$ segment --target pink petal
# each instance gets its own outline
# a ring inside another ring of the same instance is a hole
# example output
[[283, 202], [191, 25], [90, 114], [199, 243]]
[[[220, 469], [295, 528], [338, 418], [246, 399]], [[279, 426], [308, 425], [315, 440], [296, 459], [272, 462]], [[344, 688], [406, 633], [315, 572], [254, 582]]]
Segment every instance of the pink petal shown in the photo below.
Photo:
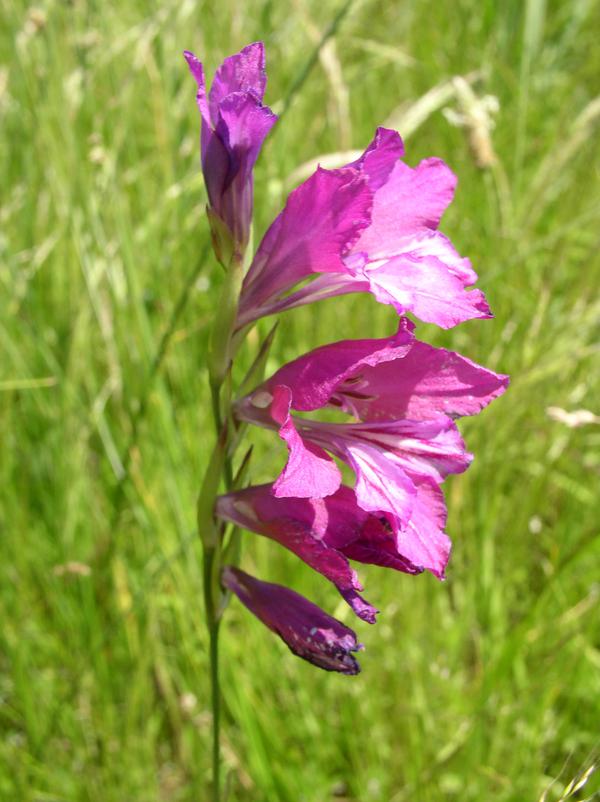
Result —
[[426, 322], [437, 324], [444, 328], [450, 328], [464, 321], [476, 318], [491, 318], [492, 314], [482, 292], [478, 288], [467, 292], [462, 281], [455, 276], [444, 264], [435, 257], [419, 258], [409, 254], [396, 257], [377, 266], [366, 266], [361, 272], [356, 274], [357, 281], [368, 281], [370, 290], [379, 302], [393, 305], [399, 314], [411, 312]]
[[356, 475], [355, 491], [358, 505], [365, 510], [373, 512], [388, 512], [397, 518], [403, 527], [409, 521], [416, 492], [413, 483], [401, 466], [391, 461], [381, 449], [364, 443], [346, 442], [342, 446], [345, 459], [352, 467]]
[[363, 421], [372, 421], [405, 418], [416, 420], [436, 417], [440, 414], [456, 417], [476, 414], [507, 389], [509, 381], [508, 377], [489, 370], [452, 351], [433, 347], [414, 339], [411, 348], [397, 360], [382, 361], [375, 365], [366, 365], [360, 369], [361, 381], [338, 385], [336, 397], [345, 409]]
[[240, 326], [262, 315], [260, 307], [314, 272], [345, 272], [342, 255], [356, 240], [368, 222], [372, 198], [365, 176], [355, 169], [329, 171], [319, 168], [315, 174], [290, 194], [285, 207], [265, 234], [244, 282], [240, 304]]
[[448, 561], [451, 548], [451, 541], [443, 531], [446, 523], [446, 510], [442, 491], [432, 480], [424, 480], [418, 484], [412, 515], [407, 527], [397, 534], [397, 547], [399, 552], [413, 564], [431, 572], [440, 579], [444, 577], [444, 572]]
[[327, 496], [336, 491], [341, 483], [341, 475], [337, 466], [324, 450], [313, 443], [304, 441], [297, 431], [289, 411], [291, 400], [291, 391], [285, 386], [274, 387], [271, 414], [274, 420], [280, 424], [279, 434], [290, 450], [287, 464], [274, 485], [275, 495], [279, 497], [293, 497], [314, 498]]
[[329, 424], [312, 421], [296, 420], [305, 441], [310, 441], [326, 449], [351, 466], [357, 475], [356, 493], [360, 506], [367, 510], [390, 512], [406, 523], [411, 508], [410, 497], [415, 493], [411, 483], [414, 477], [430, 477], [440, 484], [448, 474], [464, 472], [473, 458], [466, 452], [463, 440], [454, 422], [444, 415], [434, 419], [417, 421], [395, 420], [370, 423], [340, 424]]
[[394, 130], [379, 127], [376, 131], [374, 138], [360, 158], [346, 167], [356, 167], [366, 174], [370, 189], [375, 192], [387, 182], [391, 172], [397, 162], [404, 154], [404, 146], [400, 135]]
[[286, 385], [291, 389], [293, 410], [308, 411], [320, 408], [327, 404], [339, 385], [368, 368], [399, 359], [409, 352], [414, 339], [412, 332], [415, 326], [406, 319], [402, 319], [398, 333], [392, 337], [376, 340], [345, 340], [318, 348], [285, 365], [259, 388], [259, 392], [265, 390], [271, 392], [273, 387], [280, 384]]
[[[369, 448], [374, 447], [379, 449], [384, 457], [403, 469], [411, 478], [415, 476], [428, 476], [440, 484], [449, 474], [461, 473], [467, 469], [473, 457], [465, 451], [465, 444], [454, 422], [443, 415], [436, 418], [419, 421], [400, 420], [377, 423], [337, 425], [335, 431], [338, 444], [340, 435], [344, 436], [346, 450], [350, 441], [355, 452], [365, 442], [370, 443]], [[385, 473], [385, 463], [380, 463], [382, 472]]]
[[370, 260], [385, 258], [406, 249], [398, 247], [398, 239], [402, 241], [421, 229], [436, 229], [445, 210], [452, 201], [456, 184], [456, 177], [442, 160], [435, 158], [430, 158], [421, 162], [415, 169], [400, 161], [396, 163], [387, 181], [377, 192], [374, 200], [371, 224], [363, 233], [355, 246], [355, 250], [367, 252]]

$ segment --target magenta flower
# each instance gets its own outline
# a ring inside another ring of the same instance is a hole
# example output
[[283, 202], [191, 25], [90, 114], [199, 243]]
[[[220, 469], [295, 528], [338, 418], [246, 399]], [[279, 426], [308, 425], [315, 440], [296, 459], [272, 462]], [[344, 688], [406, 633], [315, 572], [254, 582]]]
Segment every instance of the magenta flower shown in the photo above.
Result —
[[[442, 577], [450, 549], [443, 531], [445, 517], [443, 498], [437, 487], [449, 474], [465, 471], [471, 460], [452, 418], [477, 412], [506, 388], [507, 379], [456, 354], [414, 340], [411, 323], [402, 319], [397, 335], [383, 340], [343, 341], [319, 348], [286, 365], [235, 407], [239, 418], [277, 431], [289, 449], [288, 461], [272, 490], [280, 498], [324, 498], [338, 491], [342, 477], [332, 455], [349, 465], [356, 475], [355, 497], [359, 508], [383, 517], [396, 539], [397, 552], [413, 564]], [[324, 423], [292, 415], [292, 411], [305, 412], [328, 406], [342, 409], [358, 418], [358, 423]]]
[[[265, 234], [245, 279], [240, 300], [238, 326], [242, 327], [260, 317], [321, 299], [354, 292], [369, 291], [379, 302], [393, 305], [400, 315], [410, 311], [423, 320], [448, 328], [469, 319], [492, 317], [481, 290], [466, 290], [478, 279], [468, 259], [462, 258], [438, 228], [442, 214], [453, 198], [456, 177], [440, 159], [426, 159], [413, 169], [399, 159], [403, 154], [402, 141], [396, 132], [379, 128], [373, 141], [359, 160], [338, 170], [321, 169], [291, 193], [285, 207]], [[307, 278], [313, 279], [294, 292], [297, 284]]]
[[[471, 460], [451, 419], [442, 416], [432, 421], [389, 421], [372, 424], [328, 424], [294, 418], [289, 413], [289, 388], [277, 386], [272, 406], [244, 419], [272, 428], [281, 423], [279, 433], [289, 448], [289, 457], [286, 466], [273, 486], [274, 494], [280, 498], [326, 497], [336, 492], [341, 484], [341, 475], [329, 452], [349, 465], [356, 475], [355, 500], [361, 509], [381, 516], [397, 538], [398, 551], [415, 565], [429, 570], [439, 577], [443, 575], [449, 551], [445, 537], [441, 537], [438, 510], [429, 518], [426, 500], [431, 500], [439, 507], [444, 505], [435, 489], [448, 473], [463, 472]], [[288, 409], [284, 421], [277, 415], [282, 406]], [[423, 544], [429, 537], [432, 542]]]
[[236, 594], [242, 603], [270, 629], [280, 637], [294, 654], [323, 669], [351, 675], [359, 673], [360, 667], [352, 654], [362, 648], [352, 630], [330, 616], [304, 597], [286, 587], [261, 581], [234, 567], [226, 566], [222, 573], [223, 585]]
[[368, 623], [375, 623], [376, 609], [359, 595], [362, 588], [354, 571], [350, 568], [348, 560], [390, 568], [404, 573], [417, 574], [428, 568], [441, 577], [450, 552], [450, 541], [444, 533], [445, 510], [441, 493], [432, 481], [420, 483], [412, 519], [406, 530], [395, 536], [386, 518], [365, 511], [358, 505], [355, 491], [343, 485], [333, 494], [325, 498], [282, 498], [275, 495], [271, 484], [252, 487], [224, 495], [217, 500], [216, 513], [219, 517], [278, 542], [332, 582], [357, 615]]
[[264, 45], [259, 42], [247, 46], [239, 53], [226, 59], [218, 69], [207, 97], [203, 66], [193, 53], [186, 51], [184, 55], [198, 87], [196, 97], [201, 116], [201, 160], [209, 201], [209, 214], [216, 253], [224, 264], [233, 249], [241, 256], [248, 242], [253, 206], [253, 168], [264, 140], [276, 120], [276, 116], [262, 104], [266, 83]]

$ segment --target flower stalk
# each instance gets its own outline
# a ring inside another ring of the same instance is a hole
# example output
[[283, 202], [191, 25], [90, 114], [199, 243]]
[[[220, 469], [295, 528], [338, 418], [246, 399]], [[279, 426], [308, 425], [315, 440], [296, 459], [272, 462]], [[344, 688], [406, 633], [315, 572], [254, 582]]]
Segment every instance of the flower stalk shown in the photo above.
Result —
[[231, 437], [232, 419], [231, 366], [233, 356], [232, 341], [237, 313], [238, 300], [243, 276], [243, 254], [234, 253], [228, 266], [220, 298], [219, 313], [215, 318], [210, 337], [208, 366], [214, 428], [217, 440], [199, 494], [197, 508], [197, 523], [199, 536], [203, 545], [203, 575], [205, 611], [209, 642], [209, 661], [212, 719], [212, 788], [213, 802], [221, 802], [221, 768], [220, 745], [221, 699], [219, 668], [219, 641], [220, 623], [224, 608], [223, 593], [219, 577], [223, 566], [223, 535], [225, 526], [217, 521], [214, 514], [215, 503], [222, 484], [228, 492], [234, 489], [232, 461], [235, 449], [239, 442]]
[[[225, 273], [210, 339], [207, 363], [216, 440], [197, 500], [197, 527], [203, 547], [204, 592], [213, 720], [212, 755], [212, 800], [221, 801], [219, 642], [220, 621], [232, 594], [299, 657], [322, 669], [352, 676], [361, 670], [354, 654], [363, 648], [353, 630], [289, 588], [252, 577], [239, 568], [242, 531], [253, 532], [281, 545], [330, 582], [360, 621], [375, 625], [378, 610], [361, 595], [363, 588], [351, 563], [371, 564], [412, 576], [426, 572], [443, 580], [451, 550], [442, 485], [448, 475], [464, 472], [472, 462], [455, 420], [478, 413], [508, 387], [508, 377], [496, 374], [456, 353], [418, 342], [407, 314], [445, 328], [492, 316], [483, 292], [471, 288], [477, 278], [468, 259], [461, 256], [437, 227], [454, 194], [456, 178], [443, 161], [431, 157], [413, 168], [403, 162], [404, 146], [398, 133], [381, 127], [359, 159], [337, 170], [320, 169], [293, 191], [247, 263], [245, 257], [252, 248], [253, 167], [263, 142], [276, 118], [262, 102], [266, 83], [263, 45], [256, 42], [223, 62], [208, 93], [202, 64], [191, 52], [185, 55], [198, 87], [196, 97], [201, 116], [201, 158], [208, 198], [207, 210], [214, 252]], [[251, 326], [262, 317], [353, 292], [369, 294], [379, 303], [393, 306], [400, 318], [397, 333], [382, 339], [340, 340], [301, 355], [265, 379], [264, 375], [277, 324], [269, 331], [245, 377], [234, 388], [231, 365]], [[276, 432], [289, 456], [276, 481], [258, 486], [248, 484], [251, 446], [233, 470], [235, 455], [251, 425]], [[327, 408], [346, 416], [346, 421], [331, 423], [301, 416]], [[353, 487], [344, 485], [340, 462], [355, 476]]]
[[215, 608], [215, 600], [213, 596], [213, 579], [216, 553], [216, 549], [205, 547], [204, 556], [204, 590], [209, 642], [209, 656], [212, 720], [212, 792], [213, 802], [220, 802], [221, 774], [220, 768], [221, 764], [220, 749], [221, 695], [219, 673], [219, 641], [220, 619]]
[[217, 392], [213, 395], [214, 403], [213, 410], [217, 441], [202, 484], [197, 503], [197, 520], [198, 534], [203, 546], [203, 585], [206, 623], [209, 642], [209, 654], [210, 692], [212, 716], [212, 802], [220, 802], [220, 719], [220, 704], [219, 655], [218, 650], [221, 613], [219, 575], [222, 558], [222, 536], [221, 529], [216, 522], [212, 511], [226, 463], [227, 437], [227, 427], [222, 425], [219, 403], [219, 388], [215, 385]]

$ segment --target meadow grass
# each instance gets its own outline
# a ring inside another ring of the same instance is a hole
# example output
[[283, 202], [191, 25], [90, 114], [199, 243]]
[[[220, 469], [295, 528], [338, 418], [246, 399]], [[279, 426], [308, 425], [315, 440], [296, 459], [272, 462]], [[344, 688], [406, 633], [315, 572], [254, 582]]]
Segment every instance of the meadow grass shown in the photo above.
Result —
[[[595, 423], [573, 428], [547, 414], [547, 407], [600, 411], [600, 282], [599, 235], [600, 9], [598, 1], [457, 0], [453, 3], [355, 1], [310, 70], [311, 54], [341, 5], [330, 2], [96, 2], [43, 0], [35, 7], [2, 0], [0, 43], [1, 182], [0, 241], [0, 530], [0, 801], [5, 802], [201, 802], [206, 799], [210, 759], [210, 715], [199, 543], [193, 533], [195, 496], [212, 440], [205, 362], [208, 327], [216, 309], [221, 273], [208, 254], [194, 89], [180, 51], [193, 48], [210, 67], [251, 40], [264, 39], [268, 56], [268, 103], [288, 109], [264, 148], [256, 173], [256, 237], [279, 209], [298, 166], [314, 158], [366, 145], [378, 123], [393, 120], [407, 136], [408, 162], [437, 154], [459, 175], [459, 191], [442, 227], [475, 265], [497, 318], [464, 324], [448, 334], [420, 325], [420, 335], [512, 375], [511, 390], [480, 417], [460, 424], [476, 460], [468, 474], [448, 481], [449, 528], [455, 546], [447, 582], [361, 569], [370, 600], [382, 610], [377, 628], [354, 621], [326, 582], [273, 544], [246, 533], [242, 564], [265, 579], [288, 583], [355, 627], [366, 646], [357, 679], [326, 674], [297, 659], [234, 601], [223, 628], [224, 753], [233, 799], [242, 802], [433, 802], [438, 800], [527, 802], [569, 795], [568, 782], [595, 762], [600, 728], [599, 531], [600, 428]], [[334, 338], [383, 335], [394, 330], [395, 314], [366, 297], [347, 297], [290, 313], [281, 322], [268, 368]], [[441, 109], [459, 104], [450, 78], [469, 75], [476, 96], [494, 95], [500, 103], [490, 140], [498, 161], [478, 168], [467, 129], [451, 125]], [[255, 480], [273, 479], [285, 455], [270, 437], [256, 437]], [[271, 323], [264, 320], [248, 338], [246, 361]], [[599, 782], [593, 777], [573, 799], [591, 798]]]

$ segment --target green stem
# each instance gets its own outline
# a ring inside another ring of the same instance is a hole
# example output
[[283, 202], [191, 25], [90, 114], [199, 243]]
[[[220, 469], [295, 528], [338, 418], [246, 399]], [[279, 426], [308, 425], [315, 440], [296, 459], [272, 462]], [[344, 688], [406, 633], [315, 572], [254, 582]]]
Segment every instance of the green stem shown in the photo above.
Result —
[[210, 642], [210, 664], [211, 686], [211, 699], [213, 715], [212, 767], [213, 777], [213, 802], [220, 802], [220, 698], [218, 641], [220, 625], [218, 621], [210, 630], [209, 634]]
[[[208, 363], [212, 410], [217, 441], [215, 454], [217, 458], [218, 468], [210, 464], [199, 496], [198, 515], [198, 528], [200, 537], [204, 545], [204, 591], [208, 632], [212, 713], [213, 717], [212, 738], [212, 802], [220, 802], [221, 797], [220, 724], [220, 696], [218, 639], [221, 613], [220, 586], [219, 577], [222, 566], [223, 532], [214, 519], [210, 524], [207, 520], [208, 504], [213, 504], [222, 477], [227, 491], [233, 488], [233, 475], [232, 456], [230, 452], [231, 412], [231, 340], [236, 321], [238, 301], [243, 275], [243, 259], [233, 256], [222, 290], [221, 313], [217, 317], [211, 334]], [[219, 476], [210, 475], [217, 469]]]
[[216, 549], [206, 547], [204, 554], [204, 593], [209, 641], [209, 652], [211, 695], [211, 703], [213, 719], [212, 726], [212, 798], [213, 802], [220, 802], [220, 697], [218, 641], [220, 621], [217, 615], [215, 600], [213, 595], [214, 585], [214, 570], [216, 554]]

